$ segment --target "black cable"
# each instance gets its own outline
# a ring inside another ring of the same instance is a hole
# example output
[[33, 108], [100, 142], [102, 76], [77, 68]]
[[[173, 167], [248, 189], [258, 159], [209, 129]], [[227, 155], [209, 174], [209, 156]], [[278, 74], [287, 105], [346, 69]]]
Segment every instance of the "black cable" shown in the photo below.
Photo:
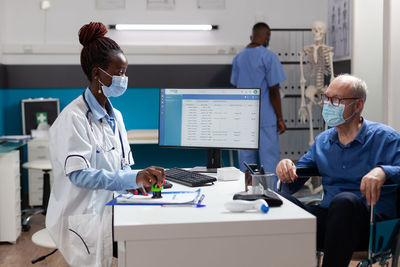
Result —
[[31, 261], [32, 264], [34, 264], [43, 260], [47, 257], [55, 253], [58, 249], [56, 249], [54, 250], [48, 254], [40, 257]]

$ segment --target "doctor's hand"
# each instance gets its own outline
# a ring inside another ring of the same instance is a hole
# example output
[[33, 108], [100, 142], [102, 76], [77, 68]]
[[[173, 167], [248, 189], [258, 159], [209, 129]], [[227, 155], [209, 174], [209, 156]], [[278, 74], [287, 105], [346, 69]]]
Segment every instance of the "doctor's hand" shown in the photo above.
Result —
[[384, 171], [381, 167], [377, 167], [373, 169], [362, 178], [360, 188], [363, 197], [365, 197], [368, 205], [371, 205], [371, 201], [375, 206], [376, 203], [379, 199], [382, 186], [385, 182], [386, 178], [386, 175]]
[[136, 177], [136, 184], [141, 184], [145, 187], [147, 191], [150, 191], [151, 186], [155, 184], [162, 184], [165, 180], [165, 173], [163, 168], [155, 166], [152, 166], [140, 171], [139, 171]]
[[278, 164], [276, 168], [276, 173], [279, 180], [284, 183], [290, 183], [294, 181], [298, 177], [296, 173], [296, 167], [294, 163], [289, 159], [282, 159]]

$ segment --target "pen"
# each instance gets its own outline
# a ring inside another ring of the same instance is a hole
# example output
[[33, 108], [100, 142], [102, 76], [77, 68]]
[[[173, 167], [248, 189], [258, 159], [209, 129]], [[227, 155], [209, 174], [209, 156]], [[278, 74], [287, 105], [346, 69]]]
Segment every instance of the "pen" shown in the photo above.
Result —
[[249, 168], [251, 167], [244, 161], [242, 162], [250, 172], [254, 175], [256, 173], [251, 169], [253, 168]]
[[260, 174], [265, 174], [265, 171], [263, 165], [261, 165], [260, 170]]
[[148, 194], [146, 190], [143, 185], [144, 184], [141, 184], [141, 188], [138, 189], [141, 189], [143, 195], [147, 196]]
[[197, 203], [198, 206], [201, 206], [202, 201], [204, 200], [205, 196], [206, 195], [202, 194]]

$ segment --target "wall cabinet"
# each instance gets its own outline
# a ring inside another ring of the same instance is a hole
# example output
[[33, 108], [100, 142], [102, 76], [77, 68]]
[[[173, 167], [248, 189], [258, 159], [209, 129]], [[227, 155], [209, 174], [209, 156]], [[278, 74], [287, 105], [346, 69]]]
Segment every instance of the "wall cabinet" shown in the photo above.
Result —
[[[301, 104], [300, 71], [300, 67], [299, 56], [304, 47], [313, 44], [314, 40], [312, 34], [311, 29], [272, 29], [270, 45], [269, 49], [277, 55], [284, 69], [287, 80], [281, 83], [281, 93], [283, 97], [281, 100], [283, 118], [287, 128], [287, 131], [279, 136], [280, 142], [280, 148], [281, 158], [288, 158], [296, 161], [302, 157], [307, 151], [309, 147], [309, 124], [308, 119], [302, 124], [297, 114]], [[313, 126], [314, 138], [324, 130], [324, 122], [321, 114], [322, 110], [320, 106], [313, 106]], [[306, 77], [308, 80], [306, 86], [314, 82], [310, 77]], [[307, 66], [303, 67], [306, 71]], [[306, 98], [306, 103], [309, 101]]]

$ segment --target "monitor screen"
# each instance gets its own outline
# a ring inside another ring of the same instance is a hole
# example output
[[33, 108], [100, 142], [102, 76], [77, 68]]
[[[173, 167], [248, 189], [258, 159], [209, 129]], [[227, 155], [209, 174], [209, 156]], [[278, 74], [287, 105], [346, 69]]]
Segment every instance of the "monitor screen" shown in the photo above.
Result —
[[162, 88], [160, 92], [159, 135], [159, 146], [176, 147], [218, 149], [259, 149], [259, 133], [260, 89], [250, 88], [245, 89], [241, 88], [208, 88], [184, 89]]

